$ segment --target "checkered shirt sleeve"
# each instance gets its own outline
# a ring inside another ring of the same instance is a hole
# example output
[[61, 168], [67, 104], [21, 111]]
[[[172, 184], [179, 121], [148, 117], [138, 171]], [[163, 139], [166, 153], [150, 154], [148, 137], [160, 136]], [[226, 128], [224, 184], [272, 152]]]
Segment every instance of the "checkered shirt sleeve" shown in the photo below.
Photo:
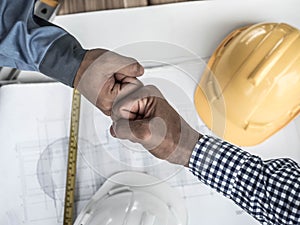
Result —
[[198, 142], [195, 147], [189, 162], [189, 166], [191, 171], [199, 180], [208, 185], [233, 201], [262, 224], [282, 225], [287, 224], [300, 224], [300, 169], [296, 162], [286, 158], [277, 159], [264, 161], [260, 158], [250, 154], [231, 144], [216, 138], [207, 136], [203, 136]]

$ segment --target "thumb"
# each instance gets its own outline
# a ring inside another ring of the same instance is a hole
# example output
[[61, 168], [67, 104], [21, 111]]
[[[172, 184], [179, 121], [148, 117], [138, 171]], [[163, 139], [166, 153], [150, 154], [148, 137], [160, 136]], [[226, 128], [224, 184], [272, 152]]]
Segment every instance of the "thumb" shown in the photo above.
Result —
[[149, 121], [148, 119], [138, 120], [133, 120], [121, 119], [113, 123], [110, 128], [110, 132], [112, 136], [120, 139], [126, 139], [136, 143], [144, 144], [151, 136], [151, 132], [149, 126]]

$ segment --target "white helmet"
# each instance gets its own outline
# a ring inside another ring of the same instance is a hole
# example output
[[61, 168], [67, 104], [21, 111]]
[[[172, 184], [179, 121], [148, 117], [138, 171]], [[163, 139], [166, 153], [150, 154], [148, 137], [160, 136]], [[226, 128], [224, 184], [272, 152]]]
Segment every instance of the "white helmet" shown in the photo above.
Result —
[[187, 213], [183, 199], [180, 198], [178, 193], [167, 184], [156, 178], [143, 173], [135, 172], [121, 172], [110, 177], [100, 188], [81, 212], [73, 225], [187, 225]]

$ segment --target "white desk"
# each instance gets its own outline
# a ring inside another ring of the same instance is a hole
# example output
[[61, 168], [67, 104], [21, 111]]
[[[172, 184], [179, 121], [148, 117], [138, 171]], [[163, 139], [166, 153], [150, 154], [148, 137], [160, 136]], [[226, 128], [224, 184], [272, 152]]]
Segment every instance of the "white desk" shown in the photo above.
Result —
[[[189, 65], [180, 67], [189, 77], [172, 76], [168, 75], [169, 81], [178, 85], [188, 96], [192, 101], [194, 91], [204, 66], [203, 61], [196, 59], [200, 57], [206, 60], [226, 35], [236, 28], [249, 24], [264, 22], [285, 22], [300, 29], [300, 0], [257, 0], [245, 1], [217, 0], [215, 1], [199, 1], [140, 8], [121, 10], [106, 11], [57, 17], [55, 22], [65, 28], [80, 40], [84, 47], [89, 48], [101, 47], [112, 49], [116, 51], [136, 58], [146, 66], [152, 65], [154, 61], [159, 65], [165, 63], [175, 63], [193, 58], [197, 60], [193, 68]], [[300, 162], [300, 147], [299, 143], [300, 127], [300, 119], [293, 122], [286, 130], [291, 129], [289, 133], [282, 132], [274, 136], [259, 146], [246, 149], [265, 158], [288, 156]], [[166, 79], [164, 72], [158, 78]], [[201, 68], [197, 72], [196, 63]], [[288, 140], [282, 140], [288, 137]]]
[[158, 48], [142, 48], [138, 45], [134, 48], [123, 50], [124, 47], [137, 42], [147, 45], [142, 42], [164, 42], [180, 46], [203, 57], [209, 56], [220, 42], [229, 32], [238, 27], [248, 24], [270, 21], [275, 22], [286, 22], [300, 28], [300, 15], [298, 11], [300, 3], [296, 0], [271, 0], [229, 1], [225, 1], [210, 1], [190, 2], [156, 6], [148, 7], [116, 10], [60, 16], [55, 19], [56, 23], [62, 26], [77, 37], [85, 48], [89, 48], [100, 47], [119, 50], [139, 59], [150, 58], [154, 60], [178, 57], [183, 52], [164, 51]]
[[[148, 61], [165, 62], [174, 62], [190, 58], [196, 55], [205, 58], [210, 56], [220, 41], [233, 29], [249, 24], [261, 22], [285, 22], [300, 28], [300, 0], [253, 0], [251, 1], [226, 1], [192, 2], [168, 5], [122, 10], [107, 11], [84, 14], [64, 16], [57, 18], [55, 22], [65, 28], [76, 36], [86, 48], [102, 47], [111, 49], [136, 58], [146, 65]], [[266, 158], [290, 156], [300, 163], [300, 119], [298, 119], [298, 125], [294, 122], [261, 145], [247, 149]], [[199, 77], [199, 72], [191, 70], [185, 67], [193, 79], [188, 81], [176, 76], [169, 76], [169, 80], [181, 87], [192, 100], [195, 84]], [[192, 224], [198, 224], [202, 221], [211, 221], [203, 224], [213, 224], [214, 219], [200, 219], [204, 216], [191, 204], [190, 208]], [[234, 220], [226, 217], [222, 224], [235, 224]], [[224, 216], [226, 209], [216, 207], [219, 214]], [[160, 75], [165, 78], [164, 72]]]

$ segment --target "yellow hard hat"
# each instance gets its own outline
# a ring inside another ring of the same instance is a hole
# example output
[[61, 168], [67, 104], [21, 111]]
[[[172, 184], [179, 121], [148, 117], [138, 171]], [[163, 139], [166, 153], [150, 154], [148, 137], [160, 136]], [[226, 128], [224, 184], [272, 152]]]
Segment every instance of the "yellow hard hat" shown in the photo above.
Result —
[[194, 97], [196, 107], [198, 112], [204, 123], [218, 135], [228, 141], [241, 146], [251, 146], [262, 142], [283, 127], [300, 113], [300, 31], [292, 26], [282, 23], [264, 23], [241, 28], [233, 32], [223, 40], [210, 59], [207, 67], [196, 90]]

